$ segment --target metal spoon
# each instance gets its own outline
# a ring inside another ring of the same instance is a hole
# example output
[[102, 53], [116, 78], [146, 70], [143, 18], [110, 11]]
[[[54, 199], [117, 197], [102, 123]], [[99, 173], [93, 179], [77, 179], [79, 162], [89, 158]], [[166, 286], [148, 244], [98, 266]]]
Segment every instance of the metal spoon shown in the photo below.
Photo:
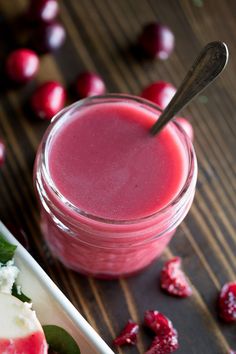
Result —
[[203, 49], [188, 72], [181, 85], [178, 89], [174, 96], [160, 116], [156, 123], [152, 126], [151, 131], [153, 135], [157, 134], [173, 117], [205, 88], [222, 72], [225, 67], [227, 63], [229, 54], [228, 49], [225, 43], [220, 41], [216, 41], [207, 44]]

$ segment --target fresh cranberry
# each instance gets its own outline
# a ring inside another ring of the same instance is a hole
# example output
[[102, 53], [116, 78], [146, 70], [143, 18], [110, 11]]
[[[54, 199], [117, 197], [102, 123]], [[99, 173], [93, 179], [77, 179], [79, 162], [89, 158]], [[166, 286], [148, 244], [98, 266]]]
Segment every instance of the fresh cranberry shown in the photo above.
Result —
[[178, 256], [166, 262], [161, 272], [161, 288], [163, 289], [171, 295], [177, 296], [180, 297], [187, 297], [191, 295], [192, 291], [188, 281], [187, 280], [183, 272], [180, 267], [181, 267], [181, 260]]
[[1, 139], [0, 140], [0, 166], [2, 166], [4, 162], [5, 158], [5, 145]]
[[39, 21], [46, 22], [50, 22], [55, 19], [58, 14], [59, 10], [58, 0], [31, 0], [30, 3], [29, 7], [27, 11], [27, 18], [30, 22]]
[[58, 22], [51, 22], [53, 23], [43, 24], [36, 29], [31, 40], [32, 46], [36, 51], [43, 54], [52, 51], [56, 50], [61, 47], [64, 42], [66, 37], [66, 33], [64, 27]]
[[80, 97], [78, 98], [83, 98], [91, 96], [100, 95], [104, 94], [106, 90], [105, 85], [103, 80], [98, 74], [90, 72], [84, 72], [78, 76], [76, 83], [76, 87], [75, 87], [77, 95]]
[[174, 36], [170, 28], [162, 24], [158, 23], [150, 23], [145, 26], [142, 31], [139, 37], [138, 41], [141, 48], [148, 56], [153, 57], [157, 57], [163, 60], [167, 59], [170, 55], [174, 48]]
[[236, 321], [236, 282], [232, 282], [230, 283], [226, 283], [221, 290], [219, 297], [219, 314], [222, 320], [226, 322], [232, 322]]
[[39, 68], [39, 59], [35, 52], [31, 50], [23, 48], [24, 49], [18, 49], [9, 54], [9, 55], [6, 62], [6, 70], [9, 77], [12, 80], [19, 83], [23, 83], [28, 81], [32, 79], [36, 74]]
[[190, 123], [188, 120], [182, 117], [176, 117], [175, 119], [181, 126], [190, 139], [193, 141], [194, 134], [192, 125]]
[[147, 87], [142, 91], [141, 96], [142, 97], [151, 101], [155, 103], [162, 109], [164, 109], [168, 104], [174, 95], [176, 91], [176, 88], [170, 83], [163, 81], [158, 81], [153, 83]]
[[125, 327], [122, 331], [119, 336], [114, 339], [113, 343], [117, 346], [121, 346], [127, 344], [135, 345], [137, 341], [137, 334], [139, 329], [139, 325], [131, 320], [129, 320]]
[[145, 354], [167, 354], [171, 353], [175, 351], [179, 348], [177, 331], [173, 330], [168, 334], [170, 335], [163, 337], [159, 336], [155, 337], [154, 341], [152, 342], [151, 346], [148, 351], [145, 352]]
[[34, 112], [39, 118], [49, 120], [64, 107], [66, 98], [66, 94], [65, 90], [62, 85], [55, 81], [51, 81], [44, 83], [36, 89], [31, 99], [31, 106]]

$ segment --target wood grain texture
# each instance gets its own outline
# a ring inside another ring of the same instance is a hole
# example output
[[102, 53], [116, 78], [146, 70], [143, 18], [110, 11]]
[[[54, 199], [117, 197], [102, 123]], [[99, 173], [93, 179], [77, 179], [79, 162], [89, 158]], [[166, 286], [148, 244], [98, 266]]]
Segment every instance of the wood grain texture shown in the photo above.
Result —
[[[172, 319], [179, 333], [180, 347], [178, 354], [228, 354], [230, 348], [236, 349], [236, 338], [235, 325], [225, 325], [218, 320], [216, 312], [216, 300], [219, 289], [225, 282], [236, 279], [236, 146], [236, 86], [235, 82], [236, 62], [235, 32], [236, 28], [236, 0], [209, 0], [201, 1], [181, 0], [65, 0], [60, 2], [61, 8], [60, 17], [66, 28], [67, 40], [63, 48], [53, 55], [42, 56], [40, 73], [35, 80], [22, 88], [5, 90], [3, 81], [0, 85], [0, 136], [5, 140], [7, 147], [7, 159], [0, 171], [0, 218], [6, 223], [23, 227], [29, 236], [31, 253], [79, 310], [110, 345], [114, 336], [120, 331], [130, 317], [142, 323], [144, 311], [151, 308], [160, 310]], [[57, 79], [69, 88], [77, 74], [85, 69], [97, 71], [103, 76], [110, 92], [126, 92], [137, 94], [151, 81], [162, 79], [178, 85], [195, 56], [205, 43], [217, 39], [225, 41], [229, 45], [230, 55], [229, 64], [223, 75], [182, 114], [191, 118], [195, 134], [195, 146], [199, 163], [199, 173], [196, 196], [190, 212], [163, 256], [142, 273], [134, 277], [109, 282], [87, 278], [66, 269], [51, 255], [44, 242], [39, 229], [39, 216], [32, 185], [32, 168], [36, 149], [48, 123], [30, 118], [25, 103], [37, 84], [48, 79]], [[176, 43], [175, 51], [166, 62], [138, 59], [133, 48], [138, 34], [145, 23], [158, 20], [170, 26], [175, 33]], [[174, 255], [181, 255], [186, 273], [192, 284], [195, 294], [189, 299], [181, 300], [169, 297], [160, 291], [158, 283], [159, 272], [164, 261]], [[0, 1], [0, 70], [2, 74], [7, 53], [18, 44], [14, 29], [14, 18], [28, 5], [26, 0]], [[143, 354], [153, 338], [142, 328], [137, 347], [117, 349], [116, 353]]]

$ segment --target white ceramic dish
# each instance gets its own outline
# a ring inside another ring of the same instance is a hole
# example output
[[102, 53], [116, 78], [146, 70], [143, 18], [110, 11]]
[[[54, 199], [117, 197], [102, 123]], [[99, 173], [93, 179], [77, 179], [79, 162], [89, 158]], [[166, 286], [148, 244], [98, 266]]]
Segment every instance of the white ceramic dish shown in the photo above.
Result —
[[114, 353], [83, 317], [66, 297], [32, 257], [18, 242], [4, 225], [0, 221], [0, 233], [11, 243], [17, 245], [15, 261], [20, 270], [20, 274], [18, 283], [22, 285], [22, 291], [31, 298], [33, 303], [33, 307], [36, 311], [38, 317], [41, 324], [53, 324], [61, 326], [70, 333], [80, 346], [81, 354], [114, 354]]

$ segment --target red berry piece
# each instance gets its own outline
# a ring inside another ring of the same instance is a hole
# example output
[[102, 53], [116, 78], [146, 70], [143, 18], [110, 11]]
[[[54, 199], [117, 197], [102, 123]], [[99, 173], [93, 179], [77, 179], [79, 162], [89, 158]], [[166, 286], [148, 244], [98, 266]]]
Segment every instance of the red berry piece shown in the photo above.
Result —
[[49, 52], [54, 51], [60, 48], [64, 42], [66, 37], [66, 33], [64, 27], [58, 22], [53, 22], [48, 24], [44, 24], [38, 27], [36, 31], [35, 31], [31, 40], [33, 48], [38, 52], [43, 54]]
[[11, 80], [12, 80], [19, 83], [24, 83], [32, 79], [36, 74], [39, 68], [39, 59], [35, 52], [31, 50], [23, 48], [24, 49], [18, 49], [12, 52], [8, 57], [6, 63], [6, 68], [7, 74]]
[[191, 140], [192, 142], [193, 140], [194, 134], [192, 125], [190, 123], [187, 119], [180, 117], [176, 117], [175, 119], [181, 126], [185, 132]]
[[165, 316], [161, 313], [155, 310], [149, 310], [145, 312], [144, 321], [147, 327], [149, 327], [156, 335], [156, 336], [149, 350], [144, 354], [166, 354], [171, 353], [177, 349], [178, 349], [178, 336], [177, 332], [174, 328], [172, 322]]
[[156, 57], [160, 59], [164, 60], [168, 58], [172, 52], [174, 48], [174, 36], [170, 28], [162, 24], [158, 23], [150, 23], [144, 27], [138, 39], [139, 45], [144, 52], [149, 56], [153, 58]]
[[65, 90], [62, 85], [55, 81], [51, 81], [44, 83], [36, 89], [31, 99], [31, 106], [34, 112], [39, 118], [49, 120], [64, 107], [66, 98], [66, 94]]
[[141, 94], [141, 98], [142, 97], [151, 101], [155, 103], [162, 109], [164, 109], [168, 104], [174, 95], [176, 91], [176, 88], [170, 83], [163, 81], [158, 81], [153, 83], [146, 88], [145, 88]]
[[168, 336], [169, 333], [173, 330], [173, 326], [171, 321], [165, 316], [163, 314], [156, 310], [147, 310], [145, 313], [144, 317], [144, 321], [145, 325], [151, 329], [156, 335], [164, 336]]
[[137, 334], [139, 329], [139, 325], [131, 320], [129, 320], [125, 327], [122, 331], [120, 335], [114, 339], [113, 343], [117, 346], [121, 346], [127, 344], [135, 345], [137, 341]]
[[105, 94], [106, 88], [103, 80], [98, 74], [90, 72], [85, 72], [81, 74], [80, 74], [76, 82], [76, 87], [75, 87], [77, 95], [80, 97], [78, 98], [83, 98], [93, 96]]
[[145, 354], [167, 354], [171, 353], [175, 351], [179, 348], [177, 331], [173, 330], [167, 336], [163, 337], [159, 336], [155, 337], [154, 341], [152, 343], [150, 348], [149, 349]]
[[222, 320], [226, 322], [232, 322], [236, 321], [236, 282], [232, 282], [230, 283], [226, 283], [221, 290], [219, 298], [219, 314]]
[[27, 17], [30, 22], [38, 21], [46, 22], [50, 22], [55, 19], [58, 14], [59, 10], [58, 0], [31, 0], [30, 3], [27, 13]]
[[5, 160], [5, 145], [1, 139], [0, 140], [0, 167], [2, 166]]
[[180, 297], [187, 297], [191, 295], [192, 293], [191, 287], [184, 274], [180, 267], [181, 267], [181, 260], [178, 256], [166, 262], [161, 272], [161, 288], [163, 289], [171, 295], [177, 296]]

